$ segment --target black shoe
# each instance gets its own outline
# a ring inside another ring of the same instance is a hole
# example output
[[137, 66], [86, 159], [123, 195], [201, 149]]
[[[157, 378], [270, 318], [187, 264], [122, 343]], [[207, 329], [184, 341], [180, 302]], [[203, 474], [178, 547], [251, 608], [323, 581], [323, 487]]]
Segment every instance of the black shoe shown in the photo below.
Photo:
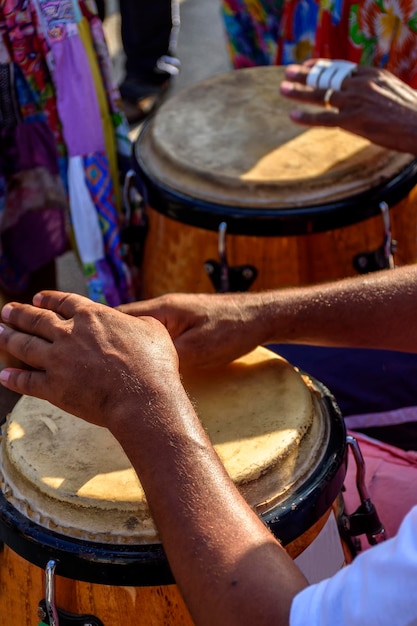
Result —
[[171, 76], [168, 74], [155, 72], [151, 80], [143, 80], [137, 77], [127, 76], [120, 85], [119, 89], [122, 99], [122, 104], [125, 115], [129, 123], [136, 123], [141, 121], [154, 112], [156, 108], [160, 105], [169, 88], [171, 81]]

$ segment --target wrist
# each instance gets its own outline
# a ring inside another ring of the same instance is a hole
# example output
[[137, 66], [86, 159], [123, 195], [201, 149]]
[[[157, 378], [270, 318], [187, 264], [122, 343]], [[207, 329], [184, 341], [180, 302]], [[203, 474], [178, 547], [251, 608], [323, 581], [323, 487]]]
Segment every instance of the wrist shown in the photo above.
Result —
[[111, 408], [107, 411], [106, 422], [108, 428], [126, 451], [132, 448], [136, 449], [139, 441], [141, 446], [150, 444], [156, 436], [163, 436], [171, 430], [180, 426], [184, 410], [188, 411], [189, 400], [181, 381], [179, 373], [169, 373], [163, 372], [156, 378], [141, 380], [136, 383], [136, 390], [126, 394]]

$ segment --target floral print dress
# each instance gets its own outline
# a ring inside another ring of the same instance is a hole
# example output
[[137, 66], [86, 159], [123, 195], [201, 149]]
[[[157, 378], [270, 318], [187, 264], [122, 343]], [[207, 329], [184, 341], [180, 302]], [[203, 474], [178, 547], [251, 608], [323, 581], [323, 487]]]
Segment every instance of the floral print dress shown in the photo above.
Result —
[[235, 68], [258, 65], [298, 63], [312, 57], [344, 58], [362, 64], [378, 66], [387, 69], [412, 86], [417, 88], [417, 0], [277, 0], [273, 3], [269, 0], [244, 1], [234, 0], [223, 0], [224, 21], [232, 63]]
[[96, 301], [114, 305], [133, 299], [130, 275], [121, 254], [120, 227], [121, 202], [120, 181], [123, 169], [128, 167], [131, 149], [126, 122], [120, 108], [118, 92], [112, 81], [110, 60], [94, 2], [87, 0], [0, 0], [0, 288], [17, 296], [25, 289], [31, 274], [67, 250], [70, 244], [75, 248], [84, 272], [89, 296]]

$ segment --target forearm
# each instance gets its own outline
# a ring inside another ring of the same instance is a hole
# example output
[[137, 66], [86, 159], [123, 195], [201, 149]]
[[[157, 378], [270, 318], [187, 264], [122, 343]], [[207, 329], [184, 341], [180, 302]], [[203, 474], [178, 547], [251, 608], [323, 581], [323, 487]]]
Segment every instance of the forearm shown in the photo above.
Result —
[[[290, 604], [295, 593], [305, 585], [304, 578], [264, 525], [245, 503], [225, 472], [179, 382], [169, 381], [158, 395], [153, 407], [149, 404], [149, 419], [141, 419], [138, 427], [137, 409], [132, 408], [131, 417], [114, 431], [130, 458], [140, 477], [174, 575], [197, 624], [237, 626], [271, 624], [287, 624]], [[140, 451], [135, 442], [141, 442]]]
[[253, 319], [252, 324], [264, 327], [264, 335], [262, 343], [303, 343], [313, 345], [376, 348], [388, 349], [413, 352], [417, 352], [417, 330], [415, 320], [417, 309], [417, 266], [407, 266], [395, 270], [374, 273], [366, 276], [347, 279], [323, 285], [267, 292], [263, 294], [256, 321]]

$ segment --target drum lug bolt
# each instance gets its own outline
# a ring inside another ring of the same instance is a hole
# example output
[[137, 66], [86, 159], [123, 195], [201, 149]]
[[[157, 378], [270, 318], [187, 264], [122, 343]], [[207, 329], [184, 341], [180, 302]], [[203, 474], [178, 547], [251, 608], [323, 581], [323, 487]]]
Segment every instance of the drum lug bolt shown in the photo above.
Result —
[[350, 532], [350, 526], [351, 528], [349, 517], [348, 517], [345, 515], [343, 515], [341, 521], [343, 529], [343, 530], [349, 534]]
[[242, 276], [247, 280], [251, 280], [254, 275], [254, 271], [250, 268], [249, 267], [245, 267], [242, 272]]
[[214, 270], [213, 264], [211, 262], [207, 262], [204, 264], [204, 268], [207, 275], [209, 276], [213, 274]]
[[47, 615], [44, 609], [40, 606], [39, 607], [38, 605], [37, 614], [38, 619], [42, 620], [42, 621], [46, 619]]

